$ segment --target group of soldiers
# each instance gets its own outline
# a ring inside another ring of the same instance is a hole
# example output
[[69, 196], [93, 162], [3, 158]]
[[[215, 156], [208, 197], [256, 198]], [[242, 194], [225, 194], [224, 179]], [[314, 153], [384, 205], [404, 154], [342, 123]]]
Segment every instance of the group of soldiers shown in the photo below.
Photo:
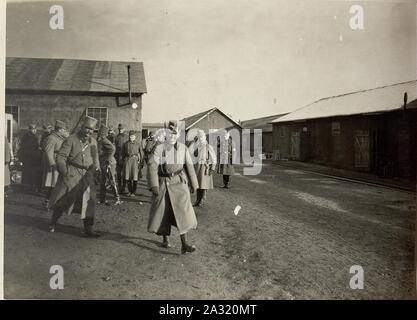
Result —
[[[194, 207], [204, 205], [207, 190], [213, 189], [213, 174], [216, 170], [218, 155], [206, 139], [205, 131], [199, 130], [196, 138], [189, 147], [178, 141], [180, 134], [177, 121], [169, 121], [163, 129], [151, 134], [143, 141], [138, 140], [135, 130], [126, 134], [122, 123], [118, 127], [119, 132], [116, 136], [109, 127], [100, 126], [96, 140], [93, 135], [97, 123], [96, 119], [86, 116], [77, 132], [68, 136], [65, 122], [57, 120], [53, 131], [42, 139], [38, 147], [41, 151], [41, 160], [43, 167], [43, 186], [48, 188], [45, 204], [52, 213], [49, 230], [55, 232], [57, 222], [63, 213], [80, 213], [84, 226], [84, 233], [88, 238], [101, 236], [93, 228], [95, 216], [97, 185], [100, 189], [98, 204], [110, 204], [106, 199], [107, 187], [112, 190], [116, 206], [122, 203], [120, 196], [128, 189], [127, 196], [135, 197], [138, 182], [142, 176], [142, 169], [146, 165], [148, 187], [152, 194], [152, 202], [149, 216], [148, 231], [162, 236], [162, 247], [170, 248], [169, 236], [173, 225], [179, 230], [182, 245], [181, 253], [193, 252], [195, 247], [188, 244], [186, 235], [189, 230], [196, 228], [197, 222]], [[227, 145], [219, 156], [220, 162], [216, 172], [223, 175], [224, 188], [230, 188], [230, 175], [234, 174], [232, 160], [234, 146], [227, 132], [222, 140]], [[30, 163], [23, 158], [23, 179], [25, 183], [25, 173], [30, 170]], [[20, 152], [35, 152], [33, 145], [37, 146], [32, 136], [29, 145], [32, 149]], [[191, 193], [196, 193], [197, 197], [194, 205], [191, 200]], [[22, 142], [21, 148], [26, 148], [26, 142]], [[37, 131], [29, 131], [34, 137]], [[197, 163], [193, 162], [192, 156], [197, 159]]]

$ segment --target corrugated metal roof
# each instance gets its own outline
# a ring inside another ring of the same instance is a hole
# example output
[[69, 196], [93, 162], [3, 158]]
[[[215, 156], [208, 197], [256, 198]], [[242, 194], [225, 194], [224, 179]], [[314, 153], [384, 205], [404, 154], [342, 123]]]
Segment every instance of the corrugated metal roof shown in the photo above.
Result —
[[226, 118], [235, 124], [236, 126], [241, 127], [241, 125], [232, 119], [216, 107], [203, 112], [199, 113], [186, 118], [182, 119], [182, 121], [185, 121], [185, 126], [186, 130], [187, 130], [195, 124], [206, 117], [213, 112], [218, 112]]
[[247, 129], [262, 129], [263, 132], [272, 132], [272, 121], [276, 120], [278, 118], [288, 113], [283, 113], [285, 114], [281, 114], [270, 116], [259, 118], [243, 121], [241, 121], [241, 124], [242, 128]]
[[344, 116], [394, 111], [402, 108], [404, 104], [404, 93], [407, 92], [408, 96], [408, 103], [417, 99], [417, 80], [407, 82], [366, 90], [325, 98], [319, 100], [313, 103], [290, 113], [273, 121], [273, 123], [332, 117], [339, 116]]
[[117, 93], [128, 93], [128, 82], [127, 65], [131, 65], [131, 89], [132, 93], [147, 93], [143, 62], [102, 61], [62, 59], [25, 58], [9, 57], [6, 60], [6, 89], [61, 91], [94, 92]]

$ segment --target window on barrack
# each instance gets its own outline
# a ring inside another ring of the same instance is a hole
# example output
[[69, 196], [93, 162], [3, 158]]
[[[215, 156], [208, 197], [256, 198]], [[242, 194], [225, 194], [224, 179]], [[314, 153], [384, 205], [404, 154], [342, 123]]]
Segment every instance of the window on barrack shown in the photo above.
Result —
[[98, 128], [102, 125], [103, 125], [107, 126], [108, 120], [108, 108], [106, 107], [91, 107], [87, 108], [87, 116], [93, 117], [94, 118], [98, 120], [97, 127]]

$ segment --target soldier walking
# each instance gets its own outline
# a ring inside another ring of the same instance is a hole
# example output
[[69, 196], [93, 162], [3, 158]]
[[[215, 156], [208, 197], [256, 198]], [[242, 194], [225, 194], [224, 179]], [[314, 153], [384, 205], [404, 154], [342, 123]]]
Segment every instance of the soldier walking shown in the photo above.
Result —
[[165, 142], [158, 145], [154, 153], [150, 158], [149, 162], [148, 183], [153, 195], [148, 226], [148, 231], [163, 236], [162, 246], [166, 248], [170, 247], [169, 238], [171, 231], [171, 226], [176, 226], [180, 234], [182, 244], [181, 249], [182, 254], [195, 251], [195, 247], [187, 243], [186, 235], [188, 231], [197, 227], [197, 221], [194, 210], [192, 206], [189, 186], [192, 193], [198, 188], [198, 184], [189, 150], [185, 145], [177, 141], [180, 135], [177, 121], [170, 121], [167, 125], [167, 134]]
[[115, 154], [116, 162], [116, 174], [117, 180], [118, 190], [120, 190], [120, 194], [124, 194], [126, 186], [125, 181], [123, 177], [123, 166], [124, 168], [123, 159], [123, 151], [122, 153], [123, 145], [129, 140], [129, 136], [125, 133], [125, 129], [123, 125], [119, 123], [118, 127], [119, 133], [115, 138], [115, 144], [116, 150]]
[[218, 145], [219, 162], [218, 169], [218, 174], [223, 174], [223, 184], [224, 184], [223, 188], [230, 188], [230, 182], [231, 178], [230, 176], [235, 174], [233, 163], [235, 162], [236, 150], [234, 140], [233, 142], [230, 136], [230, 133], [226, 131], [223, 137], [220, 138], [220, 142]]
[[91, 136], [97, 123], [96, 119], [86, 116], [80, 130], [76, 133], [69, 136], [63, 143], [56, 157], [56, 165], [59, 175], [56, 186], [53, 190], [50, 200], [51, 208], [53, 212], [49, 228], [51, 232], [55, 232], [56, 225], [58, 220], [65, 211], [69, 214], [75, 212], [81, 213], [81, 219], [83, 220], [85, 236], [90, 237], [97, 237], [100, 235], [93, 231], [96, 201], [96, 175], [99, 171], [99, 163], [96, 140]]
[[136, 194], [138, 180], [141, 178], [141, 171], [143, 160], [143, 150], [140, 142], [136, 140], [136, 132], [132, 130], [129, 133], [129, 140], [123, 146], [122, 152], [123, 156], [124, 164], [123, 177], [126, 185], [127, 184], [130, 197], [134, 197]]
[[193, 206], [203, 206], [205, 202], [206, 198], [207, 190], [213, 189], [213, 179], [212, 175], [215, 170], [216, 164], [216, 154], [213, 147], [207, 141], [205, 132], [202, 130], [198, 130], [197, 137], [197, 141], [192, 143], [189, 148], [190, 150], [190, 154], [197, 158], [197, 164], [195, 165], [195, 169], [199, 187], [197, 190], [197, 197], [196, 201]]
[[117, 205], [122, 204], [116, 183], [115, 177], [116, 173], [116, 160], [114, 156], [115, 152], [115, 147], [108, 138], [109, 129], [105, 126], [101, 126], [98, 133], [98, 152], [101, 172], [100, 187], [100, 199], [99, 203], [109, 205], [109, 203], [106, 199], [106, 183], [110, 183], [109, 184], [116, 200], [114, 204]]
[[59, 174], [56, 167], [56, 156], [62, 145], [62, 144], [67, 137], [66, 132], [66, 125], [63, 121], [57, 120], [55, 124], [54, 130], [43, 142], [43, 153], [42, 157], [43, 175], [42, 184], [47, 190], [44, 204], [47, 209], [49, 209], [49, 202], [52, 190], [55, 187]]

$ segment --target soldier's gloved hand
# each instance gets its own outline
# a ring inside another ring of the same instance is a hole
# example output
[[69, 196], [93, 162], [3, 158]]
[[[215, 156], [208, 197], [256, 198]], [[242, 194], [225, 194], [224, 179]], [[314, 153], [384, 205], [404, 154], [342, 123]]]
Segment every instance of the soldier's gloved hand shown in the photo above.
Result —
[[159, 188], [156, 186], [152, 187], [151, 186], [151, 191], [153, 195], [158, 196], [159, 194]]
[[88, 170], [95, 171], [97, 170], [97, 167], [93, 164], [91, 164], [88, 168]]
[[190, 189], [190, 191], [193, 195], [195, 193], [195, 189], [191, 186]]

